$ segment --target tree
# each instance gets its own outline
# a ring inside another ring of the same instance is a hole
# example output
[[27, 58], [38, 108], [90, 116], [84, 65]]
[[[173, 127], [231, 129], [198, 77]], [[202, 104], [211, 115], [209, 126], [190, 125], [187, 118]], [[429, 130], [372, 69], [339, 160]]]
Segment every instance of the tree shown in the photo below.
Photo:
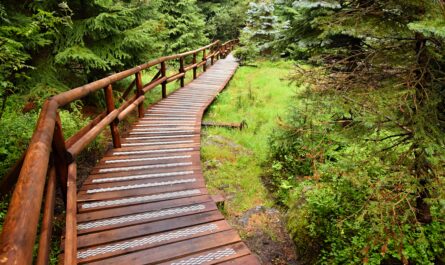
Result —
[[278, 19], [274, 14], [274, 4], [269, 2], [262, 2], [258, 3], [250, 2], [248, 10], [246, 14], [247, 16], [246, 25], [241, 34], [240, 39], [241, 47], [235, 53], [236, 56], [242, 60], [249, 61], [259, 55], [265, 56], [273, 54], [273, 43], [277, 37]]
[[[290, 208], [290, 228], [296, 239], [305, 238], [306, 255], [321, 263], [342, 264], [347, 262], [380, 264], [396, 260], [403, 263], [431, 264], [444, 258], [445, 245], [436, 239], [445, 237], [444, 209], [441, 202], [445, 194], [443, 187], [445, 154], [443, 149], [445, 128], [444, 111], [445, 93], [444, 80], [445, 10], [443, 1], [424, 0], [420, 1], [380, 0], [358, 1], [282, 1], [279, 9], [288, 22], [288, 28], [281, 33], [279, 47], [284, 47], [292, 58], [306, 59], [310, 66], [298, 69], [295, 80], [313, 85], [300, 96], [307, 104], [296, 108], [284, 131], [276, 136], [272, 144], [275, 184]], [[311, 176], [308, 181], [303, 181], [302, 176]]]
[[167, 32], [167, 38], [164, 40], [169, 44], [164, 47], [164, 54], [183, 52], [207, 44], [208, 39], [205, 35], [205, 22], [200, 10], [196, 3], [196, 0], [182, 0], [178, 1], [168, 0], [162, 0], [162, 4], [159, 11], [162, 13], [161, 22], [164, 26]]
[[206, 33], [209, 38], [214, 40], [218, 39], [224, 41], [226, 41], [239, 38], [240, 32], [245, 25], [245, 15], [247, 11], [249, 2], [245, 0], [227, 0], [201, 1], [197, 1], [206, 18]]
[[[20, 3], [10, 0], [0, 0], [0, 96], [2, 100], [0, 107], [0, 127], [4, 135], [0, 144], [0, 176], [21, 156], [34, 129], [34, 122], [40, 106], [46, 98], [74, 87], [102, 78], [111, 73], [130, 68], [158, 57], [198, 47], [207, 44], [208, 40], [205, 35], [205, 25], [201, 11], [193, 0], [172, 1], [168, 0], [152, 0], [148, 1], [130, 0], [71, 0], [64, 2], [54, 0], [26, 1]], [[65, 124], [73, 125], [71, 133], [82, 125], [81, 113], [82, 105], [99, 106], [103, 101], [87, 99], [67, 107], [69, 111], [63, 114]]]
[[137, 1], [111, 1], [97, 0], [95, 1], [73, 1], [73, 23], [71, 29], [64, 31], [63, 37], [56, 50], [55, 60], [56, 64], [64, 66], [81, 76], [85, 76], [89, 80], [102, 77], [107, 73], [126, 69], [161, 55], [162, 40], [166, 35], [158, 21], [159, 15], [157, 10], [160, 1], [152, 1], [148, 3]]

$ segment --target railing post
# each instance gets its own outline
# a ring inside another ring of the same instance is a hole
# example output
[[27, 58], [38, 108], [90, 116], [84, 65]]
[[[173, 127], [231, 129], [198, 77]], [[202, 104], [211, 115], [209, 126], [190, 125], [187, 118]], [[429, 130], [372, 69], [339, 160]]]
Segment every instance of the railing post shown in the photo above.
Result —
[[[138, 72], [136, 75], [136, 92], [137, 98], [138, 98], [144, 95], [143, 88], [142, 80], [142, 76], [141, 72]], [[138, 110], [139, 118], [143, 118], [144, 116], [144, 105], [142, 101], [138, 106]]]
[[223, 49], [224, 45], [222, 43], [220, 47], [219, 46], [220, 55], [219, 53], [220, 59], [223, 59]]
[[49, 265], [49, 256], [51, 248], [51, 243], [53, 224], [54, 211], [56, 195], [56, 171], [53, 165], [48, 172], [48, 178], [46, 186], [46, 192], [43, 213], [39, 243], [37, 259], [36, 260], [36, 265]]
[[[110, 129], [112, 137], [113, 145], [116, 149], [121, 147], [121, 142], [118, 127], [118, 122], [120, 122], [116, 119], [111, 123], [110, 124]], [[115, 109], [112, 86], [110, 83], [105, 89], [104, 87], [105, 98], [106, 100], [107, 114], [111, 113]]]
[[210, 51], [212, 55], [211, 58], [211, 64], [213, 67], [214, 63], [214, 53], [215, 49], [213, 49], [213, 53], [211, 48]]
[[77, 212], [77, 188], [76, 184], [77, 174], [77, 165], [75, 161], [69, 165], [68, 174], [68, 192], [67, 197], [66, 220], [65, 242], [64, 265], [72, 265], [77, 264], [77, 222], [76, 218]]
[[54, 156], [54, 162], [59, 183], [61, 187], [62, 193], [62, 197], [66, 205], [67, 199], [66, 200], [67, 193], [68, 166], [70, 162], [68, 158], [68, 153], [65, 144], [65, 140], [63, 135], [63, 131], [59, 114], [57, 112], [55, 121], [54, 134], [53, 138], [52, 145]]
[[[167, 96], [167, 81], [164, 81], [162, 84], [162, 98], [166, 98]], [[166, 65], [164, 60], [162, 63], [161, 61], [161, 77], [166, 77]]]
[[[193, 79], [196, 79], [197, 77], [197, 66], [195, 65], [193, 68]], [[196, 52], [194, 53], [193, 54], [193, 64], [196, 64], [197, 63], [197, 56]]]
[[203, 60], [205, 63], [203, 65], [203, 71], [205, 72], [207, 68], [207, 64], [206, 66], [207, 62], [206, 49], [204, 49], [203, 52]]
[[179, 71], [180, 73], [184, 73], [184, 76], [180, 78], [180, 86], [183, 87], [184, 87], [185, 83], [185, 77], [184, 62], [184, 57], [180, 57], [179, 62], [180, 62], [180, 66]]

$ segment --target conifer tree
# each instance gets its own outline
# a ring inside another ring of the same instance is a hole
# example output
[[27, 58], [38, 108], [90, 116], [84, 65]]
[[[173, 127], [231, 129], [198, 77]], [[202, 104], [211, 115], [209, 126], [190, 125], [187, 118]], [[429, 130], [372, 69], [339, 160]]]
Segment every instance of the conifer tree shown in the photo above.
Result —
[[243, 61], [249, 61], [258, 56], [259, 55], [265, 56], [273, 54], [273, 45], [278, 33], [278, 18], [274, 14], [275, 7], [273, 3], [269, 2], [261, 2], [257, 3], [251, 2], [248, 10], [246, 14], [247, 17], [245, 26], [241, 33], [240, 39], [241, 47], [235, 51], [235, 55]]
[[444, 148], [445, 122], [444, 115], [445, 89], [444, 82], [445, 10], [443, 1], [426, 0], [318, 1], [282, 1], [279, 9], [288, 21], [288, 28], [281, 33], [280, 47], [286, 47], [290, 56], [306, 60], [312, 66], [297, 70], [296, 80], [313, 85], [302, 97], [307, 101], [306, 110], [296, 108], [285, 133], [276, 137], [273, 146], [275, 162], [283, 169], [279, 174], [283, 185], [293, 179], [289, 175], [303, 176], [314, 175], [310, 181], [297, 181], [292, 199], [287, 201], [290, 208], [290, 228], [304, 256], [309, 257], [309, 263], [317, 262], [327, 264], [361, 263], [386, 264], [396, 261], [405, 264], [430, 264], [443, 262], [445, 255], [443, 241], [445, 230], [443, 199], [445, 192], [443, 187], [445, 155]]
[[72, 70], [91, 79], [103, 77], [104, 73], [125, 69], [161, 55], [162, 39], [166, 36], [160, 24], [156, 21], [159, 17], [157, 10], [159, 2], [155, 1], [146, 2], [134, 1], [96, 0], [94, 1], [74, 1], [72, 6], [73, 12], [73, 24], [71, 29], [65, 31], [62, 40], [58, 46], [55, 61], [58, 65], [62, 65], [68, 67]]
[[169, 44], [164, 47], [164, 53], [168, 54], [172, 53], [183, 52], [187, 50], [193, 49], [206, 44], [209, 40], [205, 35], [205, 25], [204, 18], [195, 0], [181, 0], [177, 1], [169, 0], [163, 0], [160, 9], [161, 16], [160, 18], [166, 30], [166, 37], [165, 41]]

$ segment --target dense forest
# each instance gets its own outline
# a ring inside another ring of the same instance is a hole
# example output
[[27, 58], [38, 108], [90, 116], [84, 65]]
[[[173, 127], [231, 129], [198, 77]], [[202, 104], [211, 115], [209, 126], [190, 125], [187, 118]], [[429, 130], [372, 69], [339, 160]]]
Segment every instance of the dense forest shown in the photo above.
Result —
[[[251, 66], [260, 61], [291, 61], [294, 69], [286, 81], [299, 88], [291, 100], [288, 115], [277, 119], [277, 125], [270, 137], [267, 158], [262, 163], [264, 183], [278, 207], [286, 213], [287, 229], [294, 242], [300, 264], [445, 264], [445, 0], [266, 0], [262, 1], [228, 0], [199, 1], [193, 0], [71, 0], [63, 2], [54, 0], [24, 1], [0, 0], [0, 176], [4, 176], [22, 155], [32, 134], [42, 102], [50, 96], [161, 56], [186, 51], [209, 43], [213, 40], [240, 39], [240, 46], [233, 52], [243, 65]], [[83, 126], [90, 110], [105, 105], [96, 97], [92, 96], [65, 108], [61, 113], [66, 133], [70, 134]]]
[[[101, 78], [164, 55], [182, 52], [202, 46], [215, 39], [226, 40], [236, 38], [239, 29], [243, 24], [243, 15], [247, 6], [241, 1], [218, 1], [214, 2], [186, 0], [176, 1], [159, 0], [147, 1], [114, 1], [108, 0], [86, 1], [71, 1], [65, 2], [47, 0], [43, 1], [25, 1], [21, 3], [14, 1], [0, 1], [0, 58], [1, 62], [0, 79], [0, 127], [2, 138], [0, 146], [0, 175], [4, 175], [12, 164], [21, 156], [31, 136], [40, 106], [46, 98], [69, 89]], [[80, 127], [82, 104], [91, 105], [104, 103], [97, 99], [90, 98], [66, 110], [61, 113], [68, 135]]]

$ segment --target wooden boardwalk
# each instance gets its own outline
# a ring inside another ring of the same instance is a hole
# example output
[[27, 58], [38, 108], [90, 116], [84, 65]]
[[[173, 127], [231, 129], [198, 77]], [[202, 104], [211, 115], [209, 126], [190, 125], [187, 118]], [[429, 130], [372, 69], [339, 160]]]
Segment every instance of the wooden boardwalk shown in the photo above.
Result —
[[255, 264], [260, 264], [242, 241], [236, 231], [226, 222], [206, 189], [200, 162], [200, 143], [201, 121], [204, 111], [230, 80], [238, 65], [231, 55], [225, 59], [218, 61], [196, 80], [173, 93], [163, 100], [147, 109], [145, 116], [133, 125], [127, 137], [122, 139], [122, 148], [111, 149], [93, 170], [78, 193], [77, 237], [77, 263], [82, 264]]

